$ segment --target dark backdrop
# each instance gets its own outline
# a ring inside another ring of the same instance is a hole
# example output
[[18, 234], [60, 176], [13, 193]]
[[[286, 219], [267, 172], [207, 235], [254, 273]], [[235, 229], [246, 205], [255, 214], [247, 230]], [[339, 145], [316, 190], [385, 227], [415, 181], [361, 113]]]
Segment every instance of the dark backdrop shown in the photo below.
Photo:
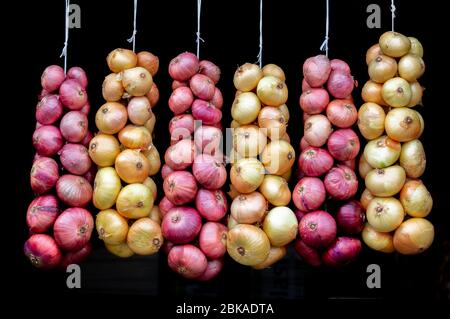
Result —
[[[94, 252], [88, 261], [82, 265], [82, 289], [71, 291], [65, 287], [65, 273], [36, 270], [23, 255], [22, 246], [27, 237], [25, 214], [32, 195], [29, 185], [29, 172], [34, 151], [31, 142], [35, 122], [34, 111], [40, 89], [40, 76], [46, 65], [63, 63], [59, 56], [64, 40], [64, 0], [54, 1], [35, 1], [25, 5], [18, 3], [3, 11], [4, 15], [13, 15], [13, 22], [8, 22], [3, 39], [6, 46], [7, 66], [13, 76], [4, 91], [7, 101], [3, 107], [13, 111], [13, 122], [4, 116], [6, 138], [11, 144], [7, 173], [12, 173], [13, 186], [5, 186], [9, 190], [3, 221], [5, 229], [13, 230], [6, 243], [14, 255], [5, 262], [14, 269], [5, 278], [12, 281], [11, 291], [22, 295], [45, 296], [112, 294], [155, 296], [165, 299], [170, 296], [246, 300], [250, 298], [262, 299], [371, 298], [446, 298], [444, 288], [449, 267], [444, 265], [449, 225], [448, 189], [444, 179], [448, 165], [443, 150], [448, 151], [448, 117], [443, 115], [448, 103], [444, 96], [446, 83], [442, 79], [446, 65], [440, 43], [444, 30], [440, 28], [439, 10], [432, 9], [427, 2], [397, 1], [396, 31], [419, 38], [425, 49], [426, 73], [420, 81], [426, 88], [422, 113], [427, 124], [423, 138], [427, 155], [428, 165], [424, 180], [436, 201], [430, 218], [436, 227], [436, 240], [429, 250], [419, 256], [384, 255], [365, 248], [357, 262], [343, 269], [312, 268], [305, 266], [293, 252], [271, 269], [256, 272], [227, 259], [225, 269], [218, 278], [208, 283], [187, 282], [169, 270], [163, 253], [156, 256], [119, 259], [107, 254], [98, 239], [94, 237]], [[325, 1], [266, 0], [264, 8], [264, 40], [263, 63], [277, 63], [286, 72], [291, 116], [289, 131], [296, 151], [302, 133], [301, 116], [298, 100], [301, 93], [301, 65], [307, 57], [318, 54], [325, 27]], [[233, 72], [240, 63], [257, 61], [259, 29], [259, 0], [203, 0], [201, 58], [212, 60], [222, 69], [222, 77], [218, 85], [224, 94], [224, 123], [229, 123], [231, 105], [235, 89], [232, 83]], [[137, 50], [149, 50], [160, 58], [160, 70], [155, 78], [162, 94], [156, 109], [157, 122], [155, 142], [162, 155], [169, 142], [167, 129], [170, 113], [166, 102], [170, 94], [170, 80], [166, 69], [170, 59], [184, 51], [195, 51], [196, 1], [146, 1], [140, 0], [138, 16]], [[84, 67], [89, 77], [89, 98], [92, 106], [91, 125], [97, 109], [102, 105], [101, 82], [109, 72], [105, 59], [110, 50], [119, 47], [132, 48], [126, 40], [132, 33], [132, 1], [73, 1], [81, 6], [81, 29], [71, 29], [68, 64]], [[361, 86], [353, 92], [356, 102], [361, 105], [360, 89], [368, 77], [364, 53], [390, 25], [389, 0], [331, 1], [329, 56], [347, 61]], [[382, 288], [370, 290], [366, 286], [366, 266], [373, 263], [380, 264], [382, 272]], [[368, 29], [366, 25], [368, 3], [378, 3], [382, 9], [382, 29]], [[10, 130], [6, 130], [8, 123], [20, 123]]]

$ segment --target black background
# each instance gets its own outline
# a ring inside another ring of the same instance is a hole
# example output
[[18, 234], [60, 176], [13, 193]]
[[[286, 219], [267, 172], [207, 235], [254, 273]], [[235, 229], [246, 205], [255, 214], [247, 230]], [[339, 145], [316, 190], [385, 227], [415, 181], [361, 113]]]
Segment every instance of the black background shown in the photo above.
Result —
[[[3, 117], [5, 137], [11, 144], [3, 157], [7, 160], [13, 186], [3, 184], [11, 194], [4, 200], [8, 203], [3, 212], [3, 229], [12, 230], [5, 243], [14, 255], [5, 261], [12, 269], [5, 278], [12, 283], [10, 292], [24, 296], [47, 296], [142, 295], [146, 300], [196, 298], [218, 301], [232, 300], [236, 301], [253, 300], [355, 298], [380, 299], [409, 298], [442, 299], [447, 297], [445, 286], [449, 270], [443, 259], [448, 256], [449, 222], [449, 194], [445, 177], [448, 173], [448, 127], [448, 102], [444, 67], [448, 68], [448, 57], [439, 43], [448, 39], [441, 27], [441, 12], [432, 8], [433, 1], [397, 1], [396, 31], [418, 38], [424, 46], [427, 71], [420, 81], [426, 88], [422, 113], [427, 124], [423, 138], [428, 164], [424, 180], [434, 199], [434, 208], [430, 218], [436, 229], [435, 242], [429, 250], [418, 256], [385, 255], [365, 249], [356, 263], [343, 269], [312, 268], [305, 266], [293, 252], [270, 270], [255, 271], [227, 259], [225, 269], [218, 278], [208, 283], [200, 283], [185, 281], [169, 270], [163, 252], [157, 256], [119, 259], [108, 254], [96, 237], [94, 241], [94, 252], [88, 261], [82, 265], [82, 289], [72, 291], [66, 288], [65, 273], [38, 270], [32, 267], [23, 255], [22, 246], [27, 237], [25, 214], [32, 195], [29, 185], [29, 170], [34, 152], [31, 141], [35, 123], [34, 110], [40, 88], [40, 76], [45, 67], [51, 64], [64, 64], [59, 57], [64, 41], [64, 0], [54, 1], [33, 1], [26, 5], [16, 4], [4, 11], [5, 15], [14, 13], [12, 22], [8, 22], [4, 39], [8, 49], [4, 51], [9, 60], [4, 61], [12, 77], [4, 91], [6, 98], [3, 108], [14, 113], [9, 117]], [[301, 65], [306, 58], [318, 54], [325, 30], [325, 1], [264, 0], [264, 37], [263, 64], [276, 63], [285, 70], [289, 92], [288, 106], [291, 112], [289, 132], [296, 151], [302, 134], [301, 115], [298, 100], [301, 93]], [[232, 77], [237, 66], [246, 62], [255, 62], [258, 51], [259, 25], [259, 0], [203, 0], [201, 58], [215, 62], [223, 72], [218, 86], [224, 94], [224, 123], [229, 123], [231, 105], [235, 90], [232, 83]], [[196, 1], [141, 1], [139, 3], [136, 51], [149, 50], [160, 58], [160, 69], [154, 80], [160, 88], [160, 101], [154, 110], [157, 118], [155, 143], [162, 155], [169, 142], [167, 126], [171, 113], [167, 106], [171, 82], [166, 68], [171, 58], [184, 51], [196, 52]], [[68, 65], [82, 66], [89, 76], [88, 94], [92, 107], [91, 120], [102, 103], [101, 84], [108, 71], [105, 58], [116, 47], [132, 47], [126, 40], [132, 33], [133, 1], [98, 1], [76, 0], [81, 8], [81, 29], [70, 30]], [[347, 61], [360, 85], [354, 92], [357, 105], [361, 104], [360, 89], [368, 77], [364, 53], [390, 25], [389, 0], [339, 1], [331, 0], [329, 56]], [[368, 289], [366, 285], [366, 266], [373, 263], [380, 264], [382, 272], [382, 289]], [[366, 7], [370, 2], [381, 5], [382, 29], [368, 29], [366, 25]], [[6, 131], [7, 124], [14, 125]]]

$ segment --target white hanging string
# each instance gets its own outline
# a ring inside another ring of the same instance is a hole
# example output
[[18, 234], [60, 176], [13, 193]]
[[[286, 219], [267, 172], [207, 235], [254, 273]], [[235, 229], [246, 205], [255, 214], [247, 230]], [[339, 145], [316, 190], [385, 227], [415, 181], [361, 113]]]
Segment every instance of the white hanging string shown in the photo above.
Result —
[[197, 52], [197, 58], [199, 58], [200, 50], [200, 42], [204, 42], [204, 41], [201, 37], [200, 31], [201, 13], [201, 8], [202, 2], [201, 0], [197, 0], [197, 30], [196, 34]]
[[391, 0], [391, 5], [390, 7], [391, 11], [391, 15], [392, 31], [394, 31], [394, 22], [396, 15], [395, 16], [396, 8], [394, 2], [394, 0]]
[[329, 33], [329, 0], [326, 0], [326, 31], [325, 38], [322, 44], [321, 43], [320, 49], [321, 51], [325, 51], [326, 56], [328, 57], [328, 51]]
[[257, 63], [258, 63], [261, 69], [262, 65], [262, 58], [263, 40], [263, 0], [260, 0], [260, 16], [259, 27], [260, 31], [259, 40], [259, 52], [257, 56]]
[[60, 58], [64, 56], [64, 71], [66, 74], [67, 68], [67, 53], [69, 34], [69, 16], [70, 0], [65, 0], [65, 39], [64, 46], [61, 53]]
[[132, 46], [134, 52], [135, 50], [135, 41], [137, 30], [136, 24], [137, 18], [137, 0], [134, 0], [134, 14], [133, 31], [132, 36], [128, 39], [127, 40], [130, 44], [132, 41]]

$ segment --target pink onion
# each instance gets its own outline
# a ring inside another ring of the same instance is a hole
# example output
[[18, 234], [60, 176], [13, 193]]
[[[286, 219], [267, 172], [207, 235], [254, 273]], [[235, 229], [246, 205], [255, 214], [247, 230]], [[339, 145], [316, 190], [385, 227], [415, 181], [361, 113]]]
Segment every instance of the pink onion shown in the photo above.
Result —
[[67, 79], [62, 84], [59, 90], [60, 99], [63, 105], [72, 110], [80, 110], [87, 103], [88, 99], [86, 91], [83, 87], [77, 80]]
[[181, 114], [187, 111], [191, 106], [194, 100], [194, 97], [192, 92], [190, 88], [188, 87], [179, 87], [173, 91], [169, 99], [168, 103], [169, 107], [175, 115]]
[[353, 158], [353, 159], [345, 161], [338, 162], [341, 164], [346, 166], [355, 171], [356, 165], [356, 158]]
[[296, 185], [293, 192], [293, 201], [296, 207], [300, 210], [305, 212], [315, 210], [319, 208], [323, 204], [325, 200], [326, 194], [325, 188], [323, 182], [319, 178], [315, 177], [305, 177], [300, 179]]
[[199, 98], [199, 99], [208, 100], [208, 101], [212, 99], [215, 93], [215, 86], [213, 81], [208, 77], [202, 74], [196, 74], [190, 79], [189, 84], [190, 88], [195, 96]]
[[171, 208], [175, 207], [175, 206], [165, 195], [161, 200], [158, 206], [163, 216], [169, 211], [170, 211]]
[[214, 222], [206, 222], [201, 229], [199, 237], [199, 246], [202, 251], [208, 258], [213, 259], [217, 259], [221, 258], [225, 255], [226, 251], [227, 233], [227, 227], [220, 223]]
[[77, 251], [84, 247], [89, 242], [92, 232], [94, 226], [94, 222], [91, 214], [86, 209], [80, 208], [68, 208], [56, 219], [54, 226], [54, 235], [56, 243], [64, 250], [71, 251]]
[[359, 152], [360, 146], [359, 139], [355, 132], [351, 129], [340, 129], [333, 132], [328, 139], [327, 146], [330, 153], [334, 158], [340, 161], [345, 161], [355, 159]]
[[327, 117], [321, 114], [316, 114], [318, 115], [313, 115], [306, 120], [304, 126], [304, 135], [305, 139], [311, 146], [320, 147], [326, 143], [332, 131], [331, 124]]
[[295, 212], [294, 212], [298, 222], [298, 224], [301, 220], [308, 212], [302, 211], [298, 209], [296, 209]]
[[89, 156], [87, 148], [82, 145], [78, 144], [72, 144], [68, 143], [63, 147], [59, 153], [60, 155], [60, 160], [62, 165], [66, 170], [72, 174], [78, 175], [82, 175], [86, 174], [89, 170], [91, 166], [91, 160]]
[[326, 109], [329, 102], [329, 97], [328, 93], [325, 89], [321, 88], [311, 88], [311, 89], [304, 91], [300, 97], [300, 105], [303, 111], [309, 114], [318, 114], [322, 112]]
[[182, 276], [186, 278], [191, 279], [197, 278], [203, 275], [207, 268], [207, 260], [204, 254], [196, 247], [192, 245], [179, 245], [181, 246], [176, 246], [171, 249], [168, 255], [168, 263], [170, 268]]
[[86, 135], [85, 136], [80, 142], [80, 144], [86, 147], [87, 149], [89, 146], [90, 142], [94, 136], [94, 135], [91, 131], [87, 131]]
[[221, 72], [219, 67], [213, 63], [207, 60], [201, 60], [199, 64], [199, 73], [204, 75], [210, 78], [214, 83], [215, 84], [217, 84], [220, 78]]
[[321, 258], [317, 250], [308, 246], [308, 245], [304, 243], [301, 239], [297, 239], [294, 247], [296, 251], [303, 260], [308, 264], [314, 266], [320, 266], [322, 263]]
[[54, 65], [49, 65], [44, 71], [41, 77], [41, 85], [43, 89], [50, 93], [60, 88], [61, 84], [63, 83], [65, 79], [65, 75], [64, 71], [60, 66]]
[[353, 200], [340, 207], [337, 213], [336, 218], [338, 227], [343, 230], [346, 234], [353, 235], [358, 234], [364, 229], [365, 215], [364, 210], [361, 204], [357, 200]]
[[211, 100], [210, 101], [216, 108], [221, 109], [223, 105], [223, 97], [221, 91], [216, 86], [214, 94]]
[[322, 248], [326, 247], [332, 243], [336, 236], [337, 229], [336, 228], [336, 223], [333, 217], [328, 213], [324, 211], [316, 211], [307, 214], [302, 218], [299, 224], [299, 231], [301, 238], [305, 244], [313, 248]]
[[211, 155], [215, 155], [217, 151], [220, 151], [220, 147], [222, 140], [222, 133], [220, 129], [212, 126], [203, 125], [198, 128], [195, 132], [194, 137], [194, 142], [198, 149], [203, 153]]
[[215, 124], [221, 121], [222, 115], [221, 110], [217, 108], [211, 103], [200, 99], [196, 99], [192, 105], [192, 114], [196, 120], [202, 121], [202, 124], [210, 125]]
[[164, 180], [168, 175], [174, 171], [169, 165], [165, 164], [164, 164], [161, 169], [161, 175]]
[[210, 190], [201, 188], [198, 191], [195, 202], [195, 206], [202, 217], [209, 221], [218, 221], [222, 219], [226, 214], [228, 209], [227, 200], [225, 195], [222, 190]]
[[169, 131], [171, 135], [171, 141], [178, 141], [184, 139], [190, 139], [192, 134], [194, 133], [194, 117], [190, 114], [182, 114], [172, 118], [169, 123]]
[[167, 254], [169, 253], [171, 249], [175, 246], [175, 244], [165, 239], [163, 243], [162, 250]]
[[305, 78], [303, 78], [302, 83], [302, 90], [303, 92], [308, 90], [312, 88], [308, 83]]
[[349, 96], [352, 92], [355, 84], [353, 77], [348, 73], [337, 70], [338, 71], [332, 71], [329, 77], [327, 84], [327, 88], [330, 94], [336, 98], [340, 99], [344, 99]]
[[28, 208], [26, 218], [27, 224], [31, 232], [36, 233], [43, 233], [48, 231], [53, 225], [60, 211], [58, 199], [53, 195], [44, 195], [36, 198], [31, 202]]
[[205, 271], [202, 275], [196, 278], [196, 280], [201, 281], [208, 281], [216, 277], [221, 271], [223, 269], [224, 263], [222, 259], [218, 259], [216, 260], [212, 260], [208, 261], [206, 270]]
[[96, 178], [97, 169], [96, 165], [91, 165], [91, 167], [87, 173], [82, 176], [89, 182], [89, 184], [93, 185], [94, 184], [95, 176]]
[[69, 252], [64, 255], [61, 262], [61, 268], [65, 270], [69, 265], [74, 264], [79, 264], [87, 259], [90, 254], [91, 254], [92, 250], [92, 245], [89, 241], [84, 247], [77, 251]]
[[81, 142], [86, 135], [88, 130], [88, 121], [87, 116], [79, 111], [71, 111], [66, 113], [61, 120], [60, 124], [60, 128], [62, 136], [69, 142], [76, 143]]
[[330, 102], [327, 107], [326, 112], [328, 118], [332, 124], [340, 128], [347, 128], [355, 124], [358, 118], [358, 113], [352, 101], [346, 100], [337, 99]]
[[334, 71], [339, 71], [345, 73], [350, 74], [351, 72], [349, 65], [344, 61], [339, 59], [332, 59], [330, 62], [331, 70]]
[[166, 151], [164, 158], [166, 164], [170, 166], [174, 170], [182, 170], [187, 168], [193, 163], [194, 159], [195, 148], [193, 140], [184, 139], [177, 142], [169, 147]]
[[44, 234], [34, 234], [25, 242], [24, 247], [24, 252], [34, 266], [38, 268], [49, 269], [57, 267], [60, 264], [62, 256], [61, 252], [56, 243], [54, 239], [48, 235]]
[[334, 198], [340, 200], [344, 200], [348, 199], [352, 197], [356, 194], [358, 186], [358, 181], [356, 176], [353, 170], [348, 167], [344, 165], [338, 165], [331, 169], [325, 177], [324, 181], [325, 187], [329, 195]]
[[185, 81], [180, 81], [174, 80], [172, 83], [172, 87], [171, 85], [172, 90], [175, 90], [180, 87], [188, 87], [189, 85], [189, 83]]
[[84, 177], [80, 176], [72, 175], [68, 174], [60, 177], [56, 185], [56, 189], [58, 197], [66, 204], [73, 207], [83, 207], [89, 204], [91, 200], [92, 196], [92, 187], [89, 183]]
[[196, 179], [204, 188], [211, 189], [218, 189], [222, 187], [225, 183], [227, 178], [227, 173], [223, 162], [210, 155], [206, 154], [201, 154], [196, 157], [193, 164], [192, 170], [194, 175]]
[[169, 200], [175, 205], [183, 205], [193, 201], [196, 195], [197, 191], [197, 184], [195, 179], [193, 175], [186, 171], [174, 171], [166, 177], [163, 184], [164, 192], [168, 200]]
[[303, 151], [307, 148], [310, 147], [309, 143], [306, 141], [304, 137], [302, 137], [300, 143], [300, 150]]
[[326, 83], [331, 71], [331, 67], [329, 59], [324, 55], [316, 55], [318, 56], [308, 58], [303, 65], [303, 75], [307, 83], [312, 87], [320, 87]]
[[347, 237], [338, 237], [334, 243], [330, 246], [322, 256], [323, 263], [328, 266], [336, 267], [343, 266], [349, 263], [355, 259], [359, 254], [361, 250], [362, 246], [360, 240], [355, 238]]
[[42, 194], [48, 191], [53, 188], [56, 184], [59, 177], [58, 165], [54, 159], [46, 157], [40, 157], [34, 161], [31, 171], [30, 176], [30, 181], [31, 187], [34, 193], [38, 194]]
[[195, 54], [189, 52], [185, 52], [180, 54], [169, 62], [169, 73], [171, 77], [175, 80], [180, 81], [185, 81], [189, 79], [198, 72], [199, 68], [199, 61]]
[[163, 236], [170, 241], [175, 244], [181, 244], [188, 243], [195, 239], [201, 230], [202, 224], [201, 218], [199, 214], [195, 209], [190, 207], [181, 206], [179, 207], [175, 207], [165, 214], [162, 221], [161, 227]]
[[58, 95], [49, 94], [43, 97], [36, 107], [36, 120], [40, 123], [44, 125], [49, 125], [54, 123], [59, 120], [62, 115], [63, 111], [63, 107], [59, 99]]
[[43, 88], [38, 96], [38, 100], [40, 100], [46, 96], [50, 94], [50, 92], [45, 89], [44, 90]]
[[63, 145], [63, 139], [60, 131], [57, 127], [50, 125], [44, 125], [35, 130], [33, 134], [33, 145], [39, 155], [44, 156], [52, 156], [56, 154], [60, 150]]
[[87, 88], [88, 82], [88, 80], [85, 72], [82, 68], [78, 67], [71, 67], [67, 72], [67, 78], [75, 80], [79, 82], [83, 88]]
[[313, 147], [307, 147], [300, 155], [298, 163], [301, 170], [308, 176], [314, 176], [312, 177], [320, 176], [329, 171], [333, 166], [334, 161], [332, 157], [327, 150], [319, 148]]

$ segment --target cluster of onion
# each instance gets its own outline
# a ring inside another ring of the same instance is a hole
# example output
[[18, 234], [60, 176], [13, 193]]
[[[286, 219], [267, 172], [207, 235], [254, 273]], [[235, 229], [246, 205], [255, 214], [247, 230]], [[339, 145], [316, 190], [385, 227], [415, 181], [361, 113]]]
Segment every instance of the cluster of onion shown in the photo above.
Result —
[[431, 195], [420, 179], [426, 167], [426, 159], [423, 146], [419, 139], [424, 129], [424, 121], [419, 112], [412, 108], [421, 104], [423, 88], [417, 81], [424, 72], [423, 47], [417, 39], [394, 32], [386, 32], [380, 37], [379, 42], [367, 51], [366, 58], [370, 80], [363, 86], [362, 97], [365, 102], [358, 111], [358, 125], [361, 133], [368, 141], [359, 163], [359, 173], [365, 180], [366, 188], [362, 195], [361, 202], [365, 208], [368, 222], [363, 231], [363, 240], [372, 249], [387, 253], [397, 251], [403, 254], [417, 254], [427, 249], [432, 243], [434, 236], [434, 229], [432, 224], [424, 218], [430, 213], [433, 203]]
[[[41, 268], [49, 268], [60, 267], [64, 269], [69, 264], [82, 262], [92, 251], [90, 239], [93, 227], [93, 219], [91, 213], [84, 208], [90, 203], [92, 196], [91, 177], [93, 173], [86, 146], [92, 136], [88, 129], [88, 116], [90, 107], [87, 97], [86, 89], [88, 81], [84, 70], [79, 67], [71, 67], [66, 74], [62, 68], [56, 65], [51, 65], [45, 69], [41, 77], [42, 90], [39, 103], [36, 108], [36, 129], [33, 135], [33, 143], [36, 153], [30, 175], [30, 181], [33, 192], [38, 196], [29, 204], [26, 219], [31, 235], [25, 244], [24, 249], [26, 255], [34, 266]], [[60, 177], [60, 170], [64, 170], [65, 174]]]
[[286, 245], [295, 239], [298, 229], [298, 225], [294, 212], [287, 206], [292, 199], [288, 184], [295, 158], [295, 149], [291, 146], [289, 136], [286, 131], [289, 118], [289, 111], [286, 105], [288, 94], [284, 72], [278, 65], [268, 64], [261, 69], [258, 65], [247, 63], [238, 68], [233, 79], [237, 91], [231, 110], [233, 120], [231, 124], [233, 141], [230, 159], [232, 165], [230, 173], [231, 183], [229, 193], [233, 200], [228, 224], [229, 228], [227, 246], [228, 253], [237, 262], [258, 269], [268, 268], [286, 255]]
[[[300, 144], [301, 152], [298, 163], [299, 180], [293, 191], [293, 201], [298, 210], [296, 214], [299, 221], [299, 238], [296, 243], [295, 248], [304, 261], [313, 266], [324, 264], [330, 266], [341, 266], [349, 263], [357, 257], [361, 249], [361, 240], [350, 236], [358, 235], [362, 231], [364, 224], [364, 213], [360, 204], [352, 199], [357, 192], [358, 183], [355, 171], [355, 161], [360, 149], [359, 138], [351, 127], [357, 122], [357, 111], [351, 95], [355, 84], [349, 65], [344, 61], [337, 59], [329, 60], [324, 54], [307, 58], [303, 65], [302, 93], [299, 102], [300, 106], [303, 111], [304, 135]], [[327, 195], [333, 200], [346, 201], [337, 203], [340, 207], [337, 213], [334, 217], [323, 209]]]
[[226, 252], [226, 240], [227, 228], [221, 221], [228, 210], [226, 197], [221, 188], [226, 181], [227, 176], [221, 147], [222, 143], [221, 121], [223, 100], [221, 92], [216, 86], [220, 78], [220, 69], [212, 62], [205, 60], [199, 61], [197, 56], [189, 52], [184, 52], [172, 59], [169, 65], [169, 73], [173, 80], [173, 90], [168, 103], [170, 109], [175, 115], [168, 124], [171, 138], [171, 146], [166, 150], [162, 172], [165, 197], [160, 201], [160, 208], [163, 216], [162, 225], [162, 233], [166, 242], [164, 249], [167, 254], [168, 264], [171, 269], [186, 278], [203, 281], [211, 280], [219, 274], [223, 267], [223, 257]]
[[106, 102], [97, 111], [95, 121], [99, 132], [89, 143], [89, 154], [94, 163], [98, 165], [99, 169], [95, 177], [93, 197], [93, 205], [100, 210], [96, 217], [96, 228], [108, 251], [119, 257], [129, 257], [134, 254], [145, 255], [155, 254], [162, 247], [163, 239], [160, 225], [161, 217], [158, 207], [154, 203], [157, 197], [157, 186], [151, 177], [159, 171], [161, 165], [158, 151], [152, 143], [152, 137], [155, 119], [152, 109], [158, 101], [158, 90], [152, 79], [159, 69], [159, 59], [149, 52], [143, 51], [136, 54], [128, 49], [115, 49], [107, 56], [107, 63], [112, 73], [104, 79], [102, 93]]

